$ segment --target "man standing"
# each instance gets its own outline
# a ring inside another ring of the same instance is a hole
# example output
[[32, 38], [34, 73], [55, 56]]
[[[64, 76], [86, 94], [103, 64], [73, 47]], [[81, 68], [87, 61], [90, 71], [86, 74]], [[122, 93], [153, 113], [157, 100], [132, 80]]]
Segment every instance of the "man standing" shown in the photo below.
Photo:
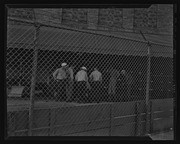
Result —
[[86, 67], [81, 67], [81, 70], [78, 72], [77, 73], [75, 77], [75, 79], [77, 82], [76, 95], [78, 99], [78, 102], [85, 102], [86, 99], [85, 99], [87, 92], [87, 88], [89, 88], [89, 84], [88, 80], [87, 71]]
[[100, 102], [101, 98], [102, 90], [102, 73], [97, 70], [99, 69], [95, 68], [94, 67], [94, 71], [90, 74], [90, 78], [92, 89], [92, 94], [91, 95], [92, 101], [95, 100], [95, 102]]
[[74, 67], [72, 66], [71, 65], [68, 69], [68, 71], [70, 75], [69, 79], [68, 80], [68, 84], [66, 90], [67, 97], [66, 101], [69, 102], [71, 102], [73, 99], [73, 89], [74, 85], [73, 87], [74, 83]]
[[67, 63], [62, 63], [61, 66], [61, 68], [58, 68], [53, 74], [53, 78], [55, 79], [56, 85], [55, 91], [57, 91], [56, 101], [62, 100], [61, 101], [66, 99], [66, 87], [68, 80], [68, 75], [69, 75], [67, 71]]
[[120, 74], [119, 71], [113, 68], [112, 69], [111, 68], [109, 72], [110, 74], [110, 78], [108, 92], [109, 96], [109, 100], [111, 101], [115, 101], [116, 99], [116, 88], [117, 80]]
[[122, 82], [124, 92], [123, 93], [123, 100], [126, 101], [130, 100], [131, 98], [131, 93], [133, 82], [133, 78], [130, 73], [129, 73], [124, 70], [122, 70], [121, 73], [124, 78], [124, 80]]
[[103, 76], [102, 89], [102, 97], [103, 95], [102, 99], [103, 101], [108, 102], [109, 100], [108, 96], [109, 84], [110, 78], [110, 74], [108, 70], [107, 70], [103, 72]]

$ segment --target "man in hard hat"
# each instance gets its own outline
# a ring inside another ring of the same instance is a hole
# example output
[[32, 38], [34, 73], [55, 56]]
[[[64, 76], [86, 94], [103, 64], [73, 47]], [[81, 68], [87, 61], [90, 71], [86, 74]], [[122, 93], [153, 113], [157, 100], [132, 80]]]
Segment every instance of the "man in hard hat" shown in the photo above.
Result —
[[85, 102], [87, 100], [86, 97], [87, 92], [87, 88], [89, 88], [89, 84], [88, 79], [86, 66], [85, 68], [84, 66], [80, 68], [82, 69], [78, 72], [77, 73], [75, 76], [75, 80], [77, 81], [76, 94], [78, 101], [79, 102]]
[[61, 66], [61, 68], [58, 68], [53, 74], [53, 78], [55, 79], [56, 83], [56, 90], [58, 95], [56, 97], [56, 101], [64, 101], [66, 98], [66, 87], [68, 80], [69, 74], [67, 68], [67, 63], [62, 63]]
[[91, 97], [92, 101], [99, 102], [100, 102], [101, 98], [102, 90], [102, 73], [100, 71], [99, 72], [97, 68], [94, 68], [94, 70], [90, 75], [89, 77], [91, 82], [92, 90]]
[[108, 91], [109, 97], [109, 101], [112, 101], [110, 102], [115, 101], [116, 101], [116, 96], [117, 82], [118, 78], [120, 74], [120, 72], [114, 68], [110, 68], [112, 69], [109, 69], [110, 77]]
[[123, 70], [121, 71], [122, 79], [121, 81], [122, 85], [122, 93], [121, 91], [122, 99], [123, 101], [127, 101], [131, 99], [132, 99], [131, 93], [132, 89], [132, 86], [134, 82], [132, 75], [125, 70]]

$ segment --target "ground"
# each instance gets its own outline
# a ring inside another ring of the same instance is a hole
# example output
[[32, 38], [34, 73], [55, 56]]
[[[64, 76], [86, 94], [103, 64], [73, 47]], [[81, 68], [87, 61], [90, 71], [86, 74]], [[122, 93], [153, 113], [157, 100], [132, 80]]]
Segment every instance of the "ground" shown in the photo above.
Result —
[[172, 131], [168, 131], [170, 132], [166, 132], [155, 134], [151, 134], [150, 137], [154, 140], [174, 140], [174, 132]]

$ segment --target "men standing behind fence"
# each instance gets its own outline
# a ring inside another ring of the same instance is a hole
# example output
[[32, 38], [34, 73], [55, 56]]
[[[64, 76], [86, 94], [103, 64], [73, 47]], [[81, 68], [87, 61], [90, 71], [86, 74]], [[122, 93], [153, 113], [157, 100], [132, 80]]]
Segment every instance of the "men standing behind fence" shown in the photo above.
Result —
[[55, 90], [57, 93], [56, 97], [56, 101], [62, 101], [66, 100], [66, 86], [68, 82], [69, 73], [68, 72], [67, 67], [67, 63], [62, 63], [61, 66], [61, 68], [58, 68], [53, 74], [54, 80], [55, 78], [55, 84], [56, 82], [55, 86]]
[[92, 88], [91, 99], [91, 101], [100, 102], [101, 98], [102, 90], [102, 73], [97, 70], [99, 69], [95, 68], [94, 67], [94, 71], [90, 74], [89, 78], [90, 77], [91, 84]]
[[78, 102], [81, 102], [79, 103], [87, 101], [87, 96], [86, 98], [87, 94], [87, 89], [91, 87], [90, 86], [88, 80], [87, 71], [86, 67], [81, 67], [81, 70], [77, 72], [77, 74], [75, 76], [75, 80], [77, 81], [76, 90], [76, 96], [78, 100]]
[[129, 73], [124, 70], [121, 71], [122, 77], [122, 81], [121, 79], [122, 83], [122, 88], [123, 92], [122, 93], [121, 92], [122, 96], [123, 101], [128, 101], [132, 99], [131, 93], [132, 89], [133, 82], [133, 78], [130, 73]]
[[74, 67], [72, 66], [71, 65], [68, 69], [70, 76], [68, 80], [68, 83], [66, 89], [67, 99], [66, 100], [67, 102], [71, 102], [73, 99], [73, 95], [74, 81]]
[[120, 74], [119, 71], [113, 68], [112, 67], [109, 71], [110, 75], [109, 88], [108, 87], [109, 101], [113, 102], [111, 101], [116, 101], [116, 90], [117, 86], [116, 88], [117, 80]]

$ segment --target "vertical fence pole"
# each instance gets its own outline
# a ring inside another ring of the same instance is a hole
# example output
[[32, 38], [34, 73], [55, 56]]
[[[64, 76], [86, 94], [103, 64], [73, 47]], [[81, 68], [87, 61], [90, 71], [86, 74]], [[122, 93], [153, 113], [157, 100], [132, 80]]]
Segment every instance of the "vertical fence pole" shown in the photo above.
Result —
[[150, 101], [150, 133], [154, 132], [153, 131], [153, 114], [152, 105], [152, 101]]
[[135, 136], [140, 136], [141, 134], [141, 119], [140, 106], [140, 102], [136, 102], [136, 113], [135, 111], [136, 115], [136, 123], [135, 132]]
[[147, 40], [141, 31], [140, 32], [141, 34], [144, 39], [147, 43], [148, 47], [148, 51], [147, 56], [148, 57], [147, 64], [147, 75], [146, 90], [146, 97], [145, 101], [146, 105], [146, 121], [145, 130], [145, 134], [148, 134], [149, 132], [149, 128], [150, 130], [149, 125], [149, 115], [148, 117], [149, 113], [149, 108], [150, 110], [149, 105], [149, 96], [150, 82], [150, 73], [151, 59], [151, 44]]
[[38, 49], [37, 44], [39, 35], [40, 25], [35, 24], [35, 31], [34, 42], [33, 61], [32, 75], [31, 84], [30, 99], [29, 117], [29, 128], [28, 135], [31, 136], [32, 136], [33, 119], [34, 101], [35, 91], [36, 79], [37, 67], [38, 53]]
[[150, 82], [150, 69], [151, 61], [150, 52], [151, 46], [148, 41], [148, 58], [147, 73], [147, 77], [146, 92], [146, 134], [150, 133], [149, 132], [149, 125], [150, 127], [149, 122], [149, 96]]

